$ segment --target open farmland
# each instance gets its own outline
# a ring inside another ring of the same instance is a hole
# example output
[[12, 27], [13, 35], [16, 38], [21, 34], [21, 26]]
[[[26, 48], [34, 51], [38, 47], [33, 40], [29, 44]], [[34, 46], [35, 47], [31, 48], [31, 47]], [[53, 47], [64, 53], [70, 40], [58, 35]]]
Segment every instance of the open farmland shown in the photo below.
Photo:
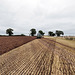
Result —
[[49, 38], [44, 38], [42, 39], [37, 39], [30, 42], [14, 49], [0, 56], [0, 74], [3, 75], [75, 75], [75, 49], [64, 45], [57, 42], [55, 41], [57, 40], [47, 39]]
[[[64, 37], [54, 37], [48, 36], [44, 36], [44, 38], [48, 38], [52, 40], [54, 40], [59, 43], [66, 46], [73, 48], [75, 48], [75, 40], [73, 40], [65, 39], [65, 35]], [[68, 35], [67, 37], [69, 38]], [[74, 37], [75, 39], [75, 36]]]
[[0, 55], [11, 50], [12, 49], [13, 49], [22, 45], [35, 39], [37, 37], [25, 36], [9, 36], [11, 37], [7, 36], [3, 37], [4, 36], [0, 37]]

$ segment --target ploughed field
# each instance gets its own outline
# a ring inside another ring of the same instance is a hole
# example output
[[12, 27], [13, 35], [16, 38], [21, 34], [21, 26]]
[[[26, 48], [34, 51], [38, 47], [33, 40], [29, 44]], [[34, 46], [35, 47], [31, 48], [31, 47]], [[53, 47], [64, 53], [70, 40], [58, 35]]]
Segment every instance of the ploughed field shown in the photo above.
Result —
[[11, 37], [7, 36], [8, 37], [3, 36], [5, 37], [0, 37], [0, 55], [11, 50], [12, 49], [13, 49], [22, 45], [35, 39], [37, 37], [25, 36], [9, 36]]
[[44, 38], [40, 39], [36, 39], [30, 42], [28, 42], [28, 43], [14, 49], [2, 55], [0, 55], [0, 75], [75, 75], [75, 49], [68, 47], [59, 43], [54, 40], [46, 39], [47, 38]]

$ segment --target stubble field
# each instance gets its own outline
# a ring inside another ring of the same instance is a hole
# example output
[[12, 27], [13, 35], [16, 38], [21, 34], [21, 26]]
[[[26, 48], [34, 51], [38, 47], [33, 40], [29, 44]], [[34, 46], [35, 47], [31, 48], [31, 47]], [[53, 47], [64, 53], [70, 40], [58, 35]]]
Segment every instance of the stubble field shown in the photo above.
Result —
[[0, 56], [0, 74], [3, 75], [75, 75], [75, 49], [71, 47], [69, 47], [65, 45], [61, 44], [57, 42], [55, 41], [57, 40], [47, 38], [43, 38], [41, 39], [36, 39], [28, 43], [14, 49]]

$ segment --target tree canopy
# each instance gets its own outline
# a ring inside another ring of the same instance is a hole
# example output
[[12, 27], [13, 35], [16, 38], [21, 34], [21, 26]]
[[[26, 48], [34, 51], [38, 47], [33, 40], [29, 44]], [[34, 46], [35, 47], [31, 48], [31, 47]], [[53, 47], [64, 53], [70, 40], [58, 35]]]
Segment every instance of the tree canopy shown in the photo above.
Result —
[[21, 36], [26, 36], [23, 34], [21, 34]]
[[48, 34], [50, 36], [56, 36], [54, 35], [56, 34], [51, 31], [49, 31]]
[[45, 33], [41, 30], [39, 30], [39, 33], [43, 36]]
[[13, 29], [10, 28], [6, 30], [6, 34], [9, 34], [9, 36], [12, 36], [13, 32]]
[[32, 28], [34, 29], [29, 30], [32, 32], [30, 33], [32, 37], [33, 36], [36, 34], [36, 29]]
[[57, 36], [64, 35], [64, 32], [59, 30], [56, 30], [56, 34]]

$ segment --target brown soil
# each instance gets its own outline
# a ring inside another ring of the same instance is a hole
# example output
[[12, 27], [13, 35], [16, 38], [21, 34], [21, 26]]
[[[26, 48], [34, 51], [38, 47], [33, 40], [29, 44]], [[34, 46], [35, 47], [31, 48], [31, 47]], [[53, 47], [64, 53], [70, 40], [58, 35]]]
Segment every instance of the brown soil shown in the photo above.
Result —
[[11, 37], [8, 36], [6, 37], [0, 37], [0, 55], [9, 51], [13, 49], [22, 45], [35, 39], [37, 37], [24, 36], [9, 36]]

